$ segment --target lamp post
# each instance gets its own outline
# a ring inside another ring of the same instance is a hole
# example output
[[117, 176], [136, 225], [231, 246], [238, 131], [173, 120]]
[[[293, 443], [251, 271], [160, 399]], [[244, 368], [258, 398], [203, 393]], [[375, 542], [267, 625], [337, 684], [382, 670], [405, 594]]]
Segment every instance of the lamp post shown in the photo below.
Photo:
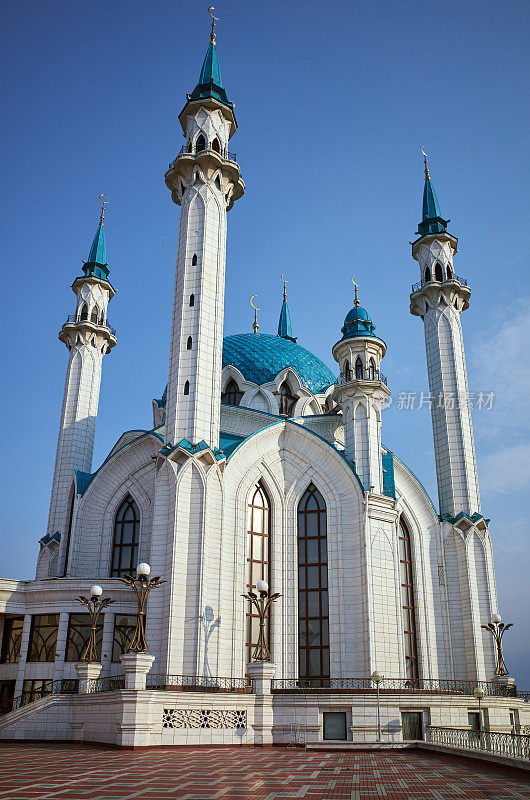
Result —
[[383, 674], [376, 670], [372, 674], [372, 679], [376, 684], [377, 706], [377, 719], [378, 737], [378, 741], [381, 741], [381, 731], [380, 708], [380, 702], [379, 685], [383, 678]]
[[148, 649], [145, 626], [145, 611], [148, 596], [151, 590], [166, 582], [158, 576], [148, 580], [151, 569], [148, 563], [139, 563], [136, 570], [138, 576], [137, 580], [131, 575], [120, 577], [119, 580], [132, 588], [135, 592], [138, 606], [137, 622], [134, 634], [127, 651], [129, 653], [146, 653]]
[[479, 708], [479, 743], [482, 748], [482, 732], [483, 728], [482, 719], [482, 713], [481, 702], [483, 697], [485, 693], [483, 688], [478, 686], [473, 690], [474, 697], [478, 700]]
[[505, 632], [514, 625], [512, 623], [506, 624], [502, 623], [502, 618], [500, 614], [496, 613], [491, 616], [491, 622], [487, 625], [481, 625], [481, 628], [488, 630], [493, 637], [496, 646], [495, 655], [496, 664], [495, 667], [495, 677], [505, 677], [509, 675], [503, 656], [502, 639]]
[[256, 610], [259, 618], [259, 634], [257, 643], [252, 656], [252, 661], [271, 661], [271, 656], [265, 634], [266, 616], [270, 607], [281, 595], [280, 593], [269, 595], [269, 586], [267, 582], [263, 580], [259, 580], [256, 585], [256, 590], [257, 594], [251, 590], [241, 596], [249, 600]]
[[102, 610], [112, 603], [113, 599], [107, 598], [100, 600], [103, 590], [99, 585], [93, 585], [90, 590], [91, 594], [90, 598], [80, 596], [76, 599], [87, 607], [90, 618], [90, 625], [91, 627], [88, 642], [81, 657], [81, 661], [92, 663], [98, 662], [97, 655], [96, 635], [98, 618]]

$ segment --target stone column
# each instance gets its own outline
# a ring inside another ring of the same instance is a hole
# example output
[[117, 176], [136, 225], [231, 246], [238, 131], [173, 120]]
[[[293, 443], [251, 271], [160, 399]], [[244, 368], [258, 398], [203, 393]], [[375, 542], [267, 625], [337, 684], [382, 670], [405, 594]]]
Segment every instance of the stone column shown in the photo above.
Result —
[[132, 690], [146, 690], [146, 677], [151, 668], [154, 661], [155, 657], [147, 653], [128, 653], [121, 656], [120, 659], [125, 675], [125, 689]]
[[107, 611], [104, 616], [103, 621], [103, 626], [101, 650], [101, 661], [103, 665], [105, 675], [110, 675], [111, 670], [114, 629], [114, 625], [116, 614], [112, 612]]
[[273, 700], [271, 692], [271, 683], [276, 670], [275, 663], [258, 661], [247, 664], [247, 672], [250, 676], [255, 697], [253, 731], [254, 729], [254, 746], [260, 746], [273, 744]]
[[23, 691], [23, 685], [27, 660], [32, 616], [31, 614], [25, 614], [23, 629], [21, 640], [21, 647], [15, 689], [15, 698], [21, 695]]
[[69, 612], [60, 612], [59, 617], [57, 640], [55, 658], [55, 664], [53, 676], [54, 681], [60, 680], [63, 678], [64, 670], [64, 664], [66, 656], [66, 650], [69, 619]]
[[96, 680], [100, 675], [102, 668], [102, 664], [95, 662], [79, 662], [75, 664], [76, 675], [79, 681], [79, 693], [82, 694], [94, 691], [91, 685], [91, 681]]

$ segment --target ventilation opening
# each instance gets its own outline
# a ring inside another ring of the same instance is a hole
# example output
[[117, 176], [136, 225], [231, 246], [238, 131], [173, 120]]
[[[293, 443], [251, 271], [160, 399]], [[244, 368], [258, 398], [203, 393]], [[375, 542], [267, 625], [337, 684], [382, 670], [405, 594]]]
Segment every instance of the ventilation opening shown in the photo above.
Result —
[[187, 340], [187, 350], [191, 350], [192, 348], [192, 338], [190, 335]]
[[192, 307], [195, 305], [195, 295], [193, 294], [191, 294], [189, 300], [189, 306]]
[[190, 386], [189, 381], [186, 381], [184, 385], [184, 395], [187, 396], [189, 395], [190, 391]]
[[92, 310], [90, 320], [93, 324], [97, 324], [98, 320], [99, 312], [97, 306]]
[[82, 308], [80, 316], [80, 321], [84, 321], [88, 319], [88, 308], [86, 303], [85, 303]]
[[198, 265], [197, 264], [197, 254], [194, 254], [192, 257], [192, 266]]

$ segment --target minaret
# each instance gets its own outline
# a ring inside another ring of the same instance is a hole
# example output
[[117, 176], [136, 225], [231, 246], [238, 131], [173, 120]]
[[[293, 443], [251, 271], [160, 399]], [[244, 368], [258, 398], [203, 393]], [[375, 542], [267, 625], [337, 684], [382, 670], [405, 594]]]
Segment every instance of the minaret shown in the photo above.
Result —
[[412, 244], [412, 256], [420, 265], [420, 282], [413, 286], [410, 301], [410, 313], [421, 317], [424, 323], [428, 374], [440, 512], [441, 516], [455, 517], [462, 511], [470, 516], [481, 511], [476, 466], [476, 461], [469, 400], [467, 374], [460, 315], [469, 305], [470, 290], [465, 280], [454, 274], [453, 258], [457, 250], [457, 239], [447, 232], [448, 221], [442, 218], [438, 201], [430, 177], [426, 157], [424, 152], [425, 174], [422, 221], [418, 227], [419, 238]]
[[386, 343], [374, 334], [375, 326], [364, 308], [360, 307], [357, 285], [354, 280], [355, 290], [354, 306], [347, 315], [342, 329], [343, 337], [332, 348], [333, 356], [340, 366], [340, 375], [334, 397], [341, 405], [345, 430], [345, 454], [347, 459], [353, 463], [365, 490], [383, 494], [383, 484], [381, 436], [381, 412], [383, 404], [390, 394], [386, 381], [380, 370], [381, 361], [386, 351]]
[[286, 285], [287, 281], [282, 274], [281, 279], [284, 285], [283, 292], [283, 301], [278, 326], [277, 336], [295, 342], [297, 337], [293, 337], [292, 324], [289, 309], [287, 304]]
[[105, 202], [101, 194], [102, 207], [99, 225], [93, 241], [88, 258], [83, 267], [84, 275], [76, 278], [71, 287], [77, 298], [75, 313], [67, 318], [59, 334], [59, 339], [67, 346], [69, 353], [62, 407], [55, 464], [47, 533], [51, 535], [58, 531], [61, 535], [61, 544], [59, 569], [61, 574], [66, 574], [67, 566], [69, 520], [73, 497], [74, 470], [91, 472], [96, 420], [99, 400], [102, 359], [117, 342], [115, 332], [109, 325], [107, 319], [107, 305], [116, 292], [108, 280], [109, 270], [107, 266], [104, 227]]
[[179, 225], [166, 412], [166, 442], [176, 444], [185, 438], [193, 445], [203, 440], [212, 448], [218, 447], [219, 440], [226, 243], [226, 216], [236, 200], [244, 194], [244, 185], [235, 156], [228, 151], [228, 144], [237, 127], [233, 103], [229, 101], [222, 83], [215, 41], [215, 19], [213, 19], [210, 41], [198, 83], [178, 117], [187, 141], [165, 175], [165, 180], [175, 203], [181, 206]]

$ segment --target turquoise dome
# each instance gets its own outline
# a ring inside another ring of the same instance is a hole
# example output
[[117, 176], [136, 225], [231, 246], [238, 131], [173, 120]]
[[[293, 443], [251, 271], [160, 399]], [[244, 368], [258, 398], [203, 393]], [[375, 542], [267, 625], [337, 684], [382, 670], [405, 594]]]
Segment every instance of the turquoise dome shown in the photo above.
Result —
[[223, 366], [232, 365], [238, 369], [246, 379], [259, 385], [272, 381], [283, 368], [292, 366], [305, 386], [314, 393], [322, 392], [335, 381], [335, 375], [319, 358], [306, 349], [292, 341], [270, 334], [246, 333], [225, 337], [223, 344]]
[[366, 309], [359, 306], [355, 306], [348, 313], [345, 319], [344, 324], [341, 330], [343, 334], [343, 339], [346, 339], [358, 336], [371, 336], [377, 338], [374, 333], [375, 327]]

